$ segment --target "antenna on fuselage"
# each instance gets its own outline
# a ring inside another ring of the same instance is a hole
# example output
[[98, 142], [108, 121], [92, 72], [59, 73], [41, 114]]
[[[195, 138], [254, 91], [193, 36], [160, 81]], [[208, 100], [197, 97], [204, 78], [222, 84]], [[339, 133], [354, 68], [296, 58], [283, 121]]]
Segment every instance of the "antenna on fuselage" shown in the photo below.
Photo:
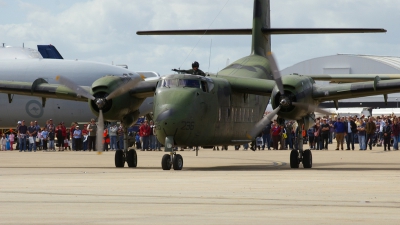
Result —
[[5, 47], [5, 43], [1, 43], [3, 44], [3, 49]]
[[229, 57], [228, 59], [227, 57], [226, 66], [228, 66], [229, 65], [230, 61]]
[[210, 47], [209, 60], [208, 72], [209, 74], [210, 66], [210, 62], [211, 54], [212, 44], [212, 40], [211, 38]]
[[24, 42], [23, 44], [23, 49], [24, 47]]

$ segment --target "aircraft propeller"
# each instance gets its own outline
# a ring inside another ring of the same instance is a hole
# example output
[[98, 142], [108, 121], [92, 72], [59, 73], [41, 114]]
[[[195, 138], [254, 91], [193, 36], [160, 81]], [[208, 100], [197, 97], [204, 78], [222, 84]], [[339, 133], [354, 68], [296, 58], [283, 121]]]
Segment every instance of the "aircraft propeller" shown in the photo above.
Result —
[[98, 107], [99, 111], [98, 123], [97, 127], [96, 140], [96, 150], [100, 155], [103, 150], [103, 141], [104, 123], [104, 119], [102, 110], [108, 100], [112, 99], [121, 95], [125, 93], [136, 86], [140, 81], [144, 80], [144, 76], [137, 76], [133, 77], [130, 81], [122, 85], [113, 91], [107, 96], [104, 98], [96, 98], [86, 90], [81, 87], [77, 84], [69, 79], [59, 75], [55, 78], [59, 83], [69, 88], [74, 91], [79, 95], [87, 98], [93, 100]]
[[274, 116], [279, 112], [280, 108], [280, 106], [279, 106], [276, 108], [271, 112], [259, 121], [250, 132], [247, 136], [250, 139], [254, 139], [257, 135], [261, 133], [261, 132], [264, 128], [266, 126], [270, 123]]
[[330, 114], [330, 112], [311, 104], [295, 102], [290, 101], [285, 95], [284, 90], [282, 78], [275, 59], [272, 53], [268, 51], [267, 56], [270, 63], [270, 67], [277, 87], [280, 93], [282, 98], [279, 103], [279, 106], [266, 116], [259, 121], [250, 132], [247, 136], [250, 140], [251, 139], [255, 138], [272, 119], [279, 111], [281, 107], [285, 107], [291, 105], [298, 107], [304, 108], [310, 113], [315, 112], [319, 112], [323, 114]]

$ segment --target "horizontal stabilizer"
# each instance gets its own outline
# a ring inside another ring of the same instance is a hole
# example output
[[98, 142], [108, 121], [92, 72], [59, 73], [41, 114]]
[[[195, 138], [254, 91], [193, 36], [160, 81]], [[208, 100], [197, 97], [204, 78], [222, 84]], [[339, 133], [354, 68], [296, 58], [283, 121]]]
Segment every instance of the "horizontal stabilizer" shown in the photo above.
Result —
[[56, 48], [52, 45], [37, 45], [38, 49], [43, 58], [60, 59], [64, 59], [63, 58]]
[[[262, 28], [263, 34], [279, 35], [286, 34], [318, 34], [341, 33], [375, 33], [388, 32], [384, 29], [380, 28]], [[164, 30], [142, 31], [136, 31], [137, 35], [252, 35], [252, 29], [195, 29], [193, 30]]]

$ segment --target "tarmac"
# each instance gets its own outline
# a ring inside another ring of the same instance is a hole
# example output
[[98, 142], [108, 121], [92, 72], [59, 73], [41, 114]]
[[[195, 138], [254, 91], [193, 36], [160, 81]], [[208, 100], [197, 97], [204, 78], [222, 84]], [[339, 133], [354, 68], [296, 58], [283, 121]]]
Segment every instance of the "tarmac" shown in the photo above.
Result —
[[272, 151], [234, 151], [231, 146], [228, 151], [213, 151], [209, 149], [200, 149], [197, 157], [194, 151], [177, 152], [184, 158], [184, 167], [182, 171], [161, 171], [161, 158], [164, 152], [148, 152], [138, 151], [138, 168], [114, 168], [114, 152], [106, 152], [100, 155], [93, 152], [20, 152], [16, 151], [0, 152], [0, 224], [400, 224], [400, 151], [385, 152], [380, 146], [366, 151], [319, 151], [313, 150], [313, 169], [289, 169], [289, 150]]

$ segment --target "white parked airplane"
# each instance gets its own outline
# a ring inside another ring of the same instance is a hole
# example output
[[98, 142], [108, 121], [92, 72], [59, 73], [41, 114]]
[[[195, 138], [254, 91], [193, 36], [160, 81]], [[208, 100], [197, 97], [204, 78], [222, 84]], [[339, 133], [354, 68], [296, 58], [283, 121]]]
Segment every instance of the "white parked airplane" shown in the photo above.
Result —
[[[125, 66], [113, 65], [95, 62], [76, 60], [65, 60], [52, 45], [38, 46], [39, 50], [22, 47], [9, 47], [4, 45], [0, 47], [0, 79], [14, 81], [32, 82], [36, 81], [37, 84], [44, 82], [59, 84], [55, 79], [58, 74], [69, 79], [82, 86], [91, 86], [94, 81], [101, 77], [108, 75], [133, 77], [142, 75], [149, 79], [158, 79], [160, 75], [155, 72], [135, 72], [130, 70]], [[43, 99], [39, 97], [1, 94], [0, 103], [0, 128], [12, 128], [16, 126], [18, 121], [23, 120], [28, 121], [38, 121], [39, 125], [43, 126], [48, 119], [52, 119], [56, 123], [63, 121], [67, 126], [75, 121], [80, 122], [88, 122], [94, 115], [87, 106], [87, 102], [70, 101], [55, 99]], [[139, 109], [140, 115], [144, 115], [152, 111], [153, 98], [149, 97], [141, 105]]]

